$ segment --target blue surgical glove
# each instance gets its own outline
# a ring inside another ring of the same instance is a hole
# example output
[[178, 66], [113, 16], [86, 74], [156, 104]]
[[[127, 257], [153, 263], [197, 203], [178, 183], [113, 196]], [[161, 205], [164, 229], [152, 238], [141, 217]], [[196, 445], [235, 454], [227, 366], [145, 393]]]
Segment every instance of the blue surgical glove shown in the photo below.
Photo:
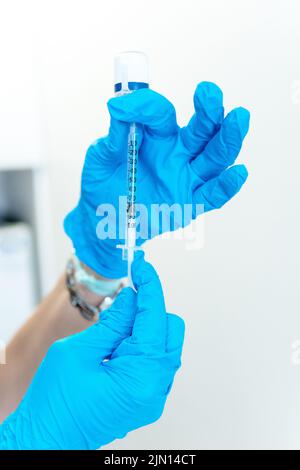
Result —
[[[247, 171], [244, 165], [232, 166], [238, 155], [249, 126], [249, 112], [243, 108], [233, 109], [224, 120], [223, 98], [221, 90], [215, 84], [204, 82], [198, 85], [194, 97], [195, 113], [186, 127], [178, 128], [174, 106], [165, 98], [150, 89], [143, 89], [127, 95], [110, 99], [108, 103], [111, 120], [109, 135], [98, 140], [88, 148], [82, 176], [81, 196], [78, 205], [65, 219], [65, 230], [73, 242], [77, 255], [81, 261], [98, 273], [109, 278], [119, 278], [126, 275], [126, 265], [116, 245], [125, 243], [118, 233], [119, 224], [123, 228], [126, 219], [119, 221], [119, 196], [127, 196], [127, 142], [130, 122], [140, 123], [138, 144], [139, 148], [137, 195], [136, 203], [145, 205], [149, 214], [151, 204], [179, 204], [181, 208], [188, 204], [193, 205], [191, 217], [175, 223], [171, 230], [186, 225], [198, 215], [197, 206], [202, 204], [205, 211], [220, 208], [238, 192], [247, 178]], [[97, 228], [101, 218], [97, 208], [100, 204], [112, 204], [116, 209], [116, 217], [111, 215], [111, 224], [117, 228], [116, 238], [111, 232], [105, 240]], [[158, 227], [152, 227], [149, 215], [147, 234], [143, 233], [137, 244], [165, 231], [167, 226], [162, 221]]]
[[52, 345], [36, 374], [28, 391], [16, 412], [11, 415], [0, 428], [0, 449], [96, 449], [118, 438], [122, 438], [130, 431], [156, 421], [161, 415], [176, 372], [179, 367], [184, 335], [184, 323], [180, 317], [166, 313], [163, 294], [159, 279], [154, 269], [141, 258], [133, 263], [133, 279], [138, 293], [129, 287], [122, 291], [111, 308], [101, 313], [100, 322], [83, 332], [57, 342]]

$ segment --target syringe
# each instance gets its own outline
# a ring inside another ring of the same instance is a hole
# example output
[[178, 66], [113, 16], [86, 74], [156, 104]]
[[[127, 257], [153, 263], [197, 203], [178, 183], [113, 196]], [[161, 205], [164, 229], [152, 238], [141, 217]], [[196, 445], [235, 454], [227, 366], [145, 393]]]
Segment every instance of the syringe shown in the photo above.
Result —
[[[136, 123], [131, 123], [129, 130], [127, 148], [127, 201], [126, 224], [126, 234], [125, 245], [117, 246], [123, 250], [123, 259], [127, 260], [128, 282], [129, 286], [134, 287], [131, 275], [131, 266], [134, 259], [135, 252], [138, 248], [136, 246], [136, 202], [137, 180], [138, 148], [138, 127]], [[139, 89], [149, 87], [148, 72], [148, 63], [147, 58], [144, 53], [133, 51], [120, 53], [115, 59], [115, 93], [117, 96], [127, 94]]]

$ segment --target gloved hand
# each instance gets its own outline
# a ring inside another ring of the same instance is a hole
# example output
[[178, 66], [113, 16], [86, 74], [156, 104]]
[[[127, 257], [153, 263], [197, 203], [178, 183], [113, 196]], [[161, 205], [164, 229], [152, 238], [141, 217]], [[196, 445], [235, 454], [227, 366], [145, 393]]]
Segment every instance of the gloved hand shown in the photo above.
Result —
[[19, 408], [0, 427], [0, 449], [96, 449], [117, 438], [123, 438], [129, 431], [156, 421], [161, 415], [176, 372], [179, 367], [184, 334], [184, 324], [180, 317], [166, 313], [161, 285], [158, 277], [152, 266], [140, 259], [133, 263], [133, 279], [138, 293], [129, 287], [122, 291], [111, 308], [101, 313], [100, 322], [81, 333], [56, 342], [49, 350]]
[[[186, 204], [193, 204], [192, 217], [174, 226], [185, 226], [197, 216], [196, 204], [203, 204], [206, 211], [221, 207], [239, 191], [247, 177], [247, 169], [242, 165], [231, 166], [238, 155], [249, 126], [249, 112], [243, 108], [233, 109], [224, 120], [223, 98], [221, 90], [215, 84], [204, 82], [198, 85], [194, 97], [195, 113], [186, 127], [180, 129], [176, 122], [175, 108], [167, 99], [151, 90], [142, 89], [127, 95], [110, 99], [107, 105], [111, 116], [109, 135], [98, 140], [88, 148], [82, 176], [82, 187], [79, 205], [65, 218], [65, 230], [71, 239], [79, 259], [96, 272], [110, 278], [119, 278], [126, 275], [126, 264], [122, 259], [121, 251], [115, 246], [124, 242], [117, 233], [115, 238], [98, 239], [97, 234], [97, 226], [101, 219], [97, 213], [97, 207], [104, 203], [112, 204], [116, 209], [116, 219], [114, 225], [124, 227], [125, 219], [120, 222], [118, 213], [119, 203], [118, 197], [127, 195], [127, 141], [130, 122], [141, 123], [140, 129], [137, 192], [137, 203], [145, 205], [150, 213], [150, 204], [178, 204], [182, 207]], [[151, 218], [149, 215], [148, 232], [144, 237], [149, 238], [166, 230], [163, 223], [156, 227], [151, 227]], [[136, 244], [141, 244], [144, 240], [140, 238]]]

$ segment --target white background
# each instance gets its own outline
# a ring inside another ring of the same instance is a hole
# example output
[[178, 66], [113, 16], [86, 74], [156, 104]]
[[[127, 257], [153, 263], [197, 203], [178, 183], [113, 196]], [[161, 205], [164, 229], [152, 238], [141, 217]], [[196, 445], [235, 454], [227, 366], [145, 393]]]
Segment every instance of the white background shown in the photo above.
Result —
[[[151, 86], [174, 102], [181, 126], [186, 123], [193, 111], [192, 95], [196, 84], [203, 80], [215, 81], [223, 90], [227, 110], [242, 104], [251, 111], [251, 128], [240, 157], [249, 169], [249, 181], [238, 196], [223, 209], [205, 217], [205, 245], [200, 251], [186, 251], [184, 243], [156, 240], [147, 246], [148, 257], [160, 274], [164, 286], [168, 310], [180, 314], [186, 320], [186, 336], [183, 363], [162, 419], [153, 425], [133, 432], [126, 439], [113, 443], [110, 448], [182, 449], [249, 448], [300, 448], [300, 364], [292, 360], [293, 342], [300, 339], [299, 261], [300, 83], [300, 4], [298, 0], [130, 0], [102, 1], [98, 0], [6, 1], [0, 1], [3, 26], [1, 46], [11, 58], [15, 79], [23, 80], [22, 48], [25, 38], [32, 37], [25, 47], [31, 47], [40, 107], [40, 117], [44, 124], [43, 142], [50, 178], [51, 210], [57, 274], [63, 269], [69, 250], [69, 244], [62, 230], [62, 218], [75, 205], [79, 192], [80, 174], [86, 148], [97, 137], [107, 132], [108, 124], [107, 100], [113, 93], [112, 59], [117, 52], [130, 49], [142, 50], [148, 54], [151, 66]], [[22, 123], [18, 122], [10, 138], [22, 134]], [[24, 153], [29, 153], [24, 142]]]

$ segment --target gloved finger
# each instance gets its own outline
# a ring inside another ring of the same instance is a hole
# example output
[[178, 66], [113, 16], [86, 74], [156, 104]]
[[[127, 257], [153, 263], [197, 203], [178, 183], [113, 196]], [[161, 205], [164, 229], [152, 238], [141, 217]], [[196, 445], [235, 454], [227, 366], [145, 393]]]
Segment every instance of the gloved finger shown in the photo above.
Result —
[[130, 288], [124, 288], [120, 293], [111, 307], [101, 313], [99, 322], [86, 330], [73, 336], [72, 339], [74, 348], [81, 348], [82, 354], [91, 359], [92, 358], [102, 361], [103, 359], [108, 358], [124, 339], [131, 335], [136, 311], [136, 293]]
[[185, 324], [182, 318], [176, 315], [168, 313], [167, 316], [167, 331], [166, 352], [172, 356], [175, 363], [175, 367], [178, 368], [180, 367], [180, 360], [183, 346], [185, 329]]
[[221, 207], [235, 195], [239, 191], [246, 180], [248, 175], [247, 168], [243, 165], [236, 165], [231, 167], [223, 172], [217, 177], [208, 181], [194, 191], [194, 204], [203, 204], [205, 212]]
[[195, 113], [192, 117], [188, 125], [181, 130], [181, 138], [186, 148], [194, 155], [199, 154], [210, 140], [216, 133], [219, 129], [224, 119], [223, 94], [220, 88], [213, 83], [207, 82], [200, 82], [197, 87], [194, 96], [194, 101]]
[[163, 291], [159, 278], [154, 268], [141, 257], [134, 261], [132, 268], [132, 276], [133, 282], [137, 290], [137, 306], [136, 315], [133, 327], [131, 342], [136, 345], [139, 351], [160, 352], [165, 351], [166, 345], [166, 314]]
[[123, 152], [126, 152], [127, 142], [129, 130], [129, 124], [124, 122], [119, 121], [111, 117], [109, 131], [108, 136], [105, 138], [106, 142], [107, 152], [110, 155], [118, 155]]
[[172, 387], [176, 371], [180, 368], [181, 364], [181, 357], [184, 338], [184, 334], [185, 328], [184, 321], [179, 316], [172, 314], [167, 314], [167, 331], [166, 350], [165, 355], [161, 357], [160, 361], [161, 365], [164, 363], [164, 373], [160, 381], [162, 387], [163, 385], [165, 395], [168, 395]]
[[[96, 170], [99, 162], [103, 165], [104, 160], [110, 166], [115, 167], [120, 164], [120, 161], [126, 162], [128, 142], [128, 137], [130, 126], [128, 123], [119, 121], [111, 117], [109, 132], [108, 135], [95, 141], [89, 148], [87, 154], [90, 167], [95, 166]], [[143, 137], [143, 129], [141, 125], [136, 125], [136, 135], [137, 139], [136, 143], [137, 149], [140, 147]]]
[[168, 136], [177, 132], [178, 128], [176, 120], [176, 113], [173, 105], [166, 98], [150, 89], [141, 89], [129, 94], [112, 98], [108, 102], [108, 107], [112, 118], [118, 121], [122, 121], [127, 123], [136, 122], [144, 125], [145, 127], [151, 134], [161, 136]]
[[241, 107], [230, 112], [225, 119], [219, 131], [207, 145], [201, 154], [191, 162], [191, 166], [198, 176], [205, 181], [220, 174], [224, 169], [233, 164], [239, 153], [244, 139], [249, 129], [250, 112], [247, 110]]

